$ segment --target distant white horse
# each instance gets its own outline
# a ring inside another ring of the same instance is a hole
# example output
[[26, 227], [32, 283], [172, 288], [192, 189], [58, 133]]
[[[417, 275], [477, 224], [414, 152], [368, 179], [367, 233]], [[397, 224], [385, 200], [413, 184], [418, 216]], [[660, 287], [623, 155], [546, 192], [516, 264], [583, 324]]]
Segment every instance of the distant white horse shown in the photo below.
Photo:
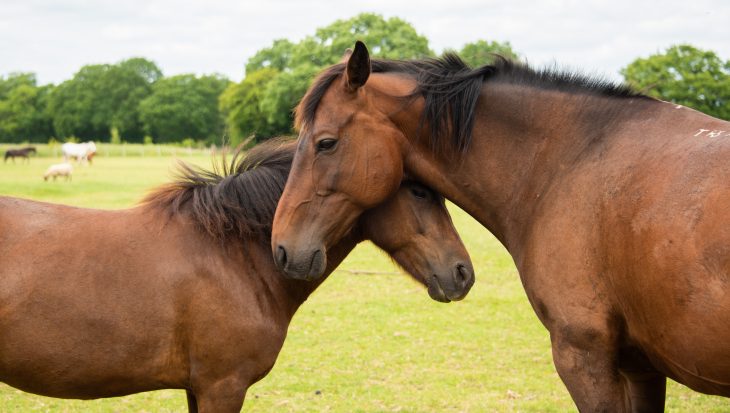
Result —
[[95, 155], [97, 149], [95, 143], [92, 141], [82, 143], [64, 143], [61, 148], [63, 156], [65, 161], [68, 162], [70, 158], [76, 159], [78, 163], [82, 162], [88, 162], [94, 153]]

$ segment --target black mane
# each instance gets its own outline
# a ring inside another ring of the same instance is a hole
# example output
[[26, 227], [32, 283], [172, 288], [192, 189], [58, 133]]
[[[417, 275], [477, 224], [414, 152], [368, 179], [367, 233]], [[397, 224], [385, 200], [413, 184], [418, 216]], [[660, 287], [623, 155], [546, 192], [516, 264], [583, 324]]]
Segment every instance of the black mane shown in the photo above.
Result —
[[200, 229], [217, 239], [223, 240], [230, 236], [239, 237], [251, 237], [263, 234], [266, 239], [270, 238], [274, 214], [290, 170], [296, 142], [291, 140], [275, 139], [258, 145], [247, 153], [241, 150], [237, 150], [229, 164], [223, 159], [221, 166], [216, 166], [210, 171], [180, 162], [178, 168], [176, 181], [161, 186], [146, 196], [142, 203], [148, 207], [161, 209], [171, 216], [180, 213], [188, 214]]
[[[501, 81], [544, 89], [558, 90], [576, 94], [585, 93], [599, 96], [620, 98], [631, 97], [646, 97], [624, 84], [616, 84], [605, 79], [589, 77], [579, 73], [548, 68], [544, 69], [533, 69], [529, 65], [496, 56], [495, 63], [471, 69], [457, 54], [445, 53], [442, 58], [403, 61], [372, 59], [372, 73], [402, 73], [413, 77], [417, 83], [416, 89], [407, 98], [422, 96], [425, 100], [425, 107], [420, 124], [429, 123], [432, 147], [439, 147], [444, 139], [450, 138], [452, 147], [464, 152], [470, 144], [474, 120], [474, 110], [484, 82], [489, 81]], [[345, 64], [341, 63], [327, 68], [316, 79], [298, 106], [296, 112], [296, 127], [301, 130], [313, 123], [318, 105], [327, 89], [344, 73]]]

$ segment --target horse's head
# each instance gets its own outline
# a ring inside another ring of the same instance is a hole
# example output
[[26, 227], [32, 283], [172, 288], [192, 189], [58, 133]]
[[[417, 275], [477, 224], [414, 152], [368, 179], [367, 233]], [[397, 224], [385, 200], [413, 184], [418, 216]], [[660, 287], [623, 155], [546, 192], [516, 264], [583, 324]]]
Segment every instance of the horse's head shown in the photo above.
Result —
[[474, 282], [474, 270], [467, 252], [453, 225], [442, 196], [415, 182], [404, 182], [396, 193], [378, 206], [365, 212], [361, 217], [359, 222], [363, 235], [388, 253], [400, 265], [417, 280], [427, 286], [429, 295], [435, 300], [445, 302], [460, 300], [468, 293]]
[[[325, 251], [348, 233], [359, 216], [365, 211], [383, 202], [397, 191], [403, 177], [403, 152], [408, 142], [403, 133], [386, 115], [404, 109], [404, 99], [396, 97], [408, 95], [413, 88], [412, 83], [380, 79], [379, 90], [369, 91], [365, 86], [370, 76], [370, 59], [365, 45], [359, 42], [346, 62], [332, 67], [323, 72], [304, 97], [297, 110], [297, 123], [300, 130], [299, 142], [289, 177], [275, 215], [272, 234], [272, 248], [277, 265], [291, 278], [314, 280], [322, 275], [326, 266]], [[395, 96], [385, 96], [380, 90], [393, 91]]]

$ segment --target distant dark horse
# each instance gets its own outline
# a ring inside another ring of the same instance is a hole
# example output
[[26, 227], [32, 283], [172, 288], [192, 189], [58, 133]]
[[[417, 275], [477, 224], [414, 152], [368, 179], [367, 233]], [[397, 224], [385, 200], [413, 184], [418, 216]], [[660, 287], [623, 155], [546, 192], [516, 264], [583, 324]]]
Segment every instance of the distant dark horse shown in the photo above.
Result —
[[[112, 211], [85, 209], [5, 197], [0, 197], [0, 380], [25, 391], [53, 397], [86, 399], [108, 397], [166, 388], [187, 389], [189, 411], [231, 413], [240, 411], [247, 388], [265, 376], [272, 367], [281, 348], [292, 316], [319, 283], [288, 280], [277, 271], [269, 250], [273, 214], [290, 169], [294, 146], [274, 143], [251, 151], [245, 158], [237, 157], [220, 174], [182, 166], [180, 179], [151, 193], [141, 207]], [[372, 239], [418, 280], [427, 285], [430, 296], [441, 301], [465, 296], [473, 282], [472, 264], [454, 229], [442, 198], [416, 183], [406, 183], [384, 205], [363, 216], [355, 230], [328, 252], [328, 275], [361, 239]]]
[[537, 71], [514, 62], [497, 60], [495, 64], [472, 69], [451, 53], [438, 60], [395, 61], [370, 59], [366, 47], [359, 42], [347, 62], [329, 67], [316, 79], [296, 110], [300, 144], [272, 228], [272, 250], [281, 268], [292, 278], [316, 280], [326, 250], [350, 229], [362, 212], [381, 203], [397, 191], [404, 176], [415, 178], [447, 197], [489, 229], [511, 253], [532, 307], [550, 333], [554, 364], [580, 412], [661, 411], [664, 407], [666, 376], [701, 392], [730, 397], [730, 123], [685, 107], [643, 96], [624, 87], [552, 70]]
[[29, 146], [24, 148], [18, 149], [10, 149], [5, 152], [4, 159], [5, 163], [9, 157], [15, 162], [15, 157], [21, 157], [29, 162], [29, 157], [30, 153], [37, 154], [36, 148], [32, 146]]

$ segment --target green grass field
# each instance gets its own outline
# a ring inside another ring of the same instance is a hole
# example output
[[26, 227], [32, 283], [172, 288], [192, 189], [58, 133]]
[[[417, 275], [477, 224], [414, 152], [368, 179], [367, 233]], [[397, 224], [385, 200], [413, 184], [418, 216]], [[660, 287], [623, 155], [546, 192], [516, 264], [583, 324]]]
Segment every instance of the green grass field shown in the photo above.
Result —
[[[533, 314], [509, 255], [487, 231], [457, 208], [451, 208], [454, 220], [470, 252], [478, 279], [469, 296], [461, 303], [441, 304], [430, 300], [424, 288], [399, 272], [389, 259], [369, 244], [360, 245], [299, 311], [293, 320], [285, 346], [273, 371], [249, 390], [243, 411], [264, 412], [560, 412], [576, 410], [552, 365], [548, 334]], [[96, 208], [127, 208], [139, 200], [147, 190], [170, 179], [175, 159], [165, 156], [114, 157], [99, 156], [91, 167], [77, 166], [72, 182], [44, 182], [41, 177], [48, 164], [58, 162], [58, 158], [36, 157], [28, 164], [0, 164], [0, 194]], [[0, 412], [30, 411], [53, 412], [185, 412], [185, 392], [169, 390], [95, 401], [60, 400], [31, 395], [0, 384]], [[730, 412], [728, 400], [700, 395], [672, 382], [668, 387], [667, 412]], [[211, 164], [208, 155], [180, 153], [180, 159], [202, 165]], [[354, 275], [359, 270], [394, 274]]]

